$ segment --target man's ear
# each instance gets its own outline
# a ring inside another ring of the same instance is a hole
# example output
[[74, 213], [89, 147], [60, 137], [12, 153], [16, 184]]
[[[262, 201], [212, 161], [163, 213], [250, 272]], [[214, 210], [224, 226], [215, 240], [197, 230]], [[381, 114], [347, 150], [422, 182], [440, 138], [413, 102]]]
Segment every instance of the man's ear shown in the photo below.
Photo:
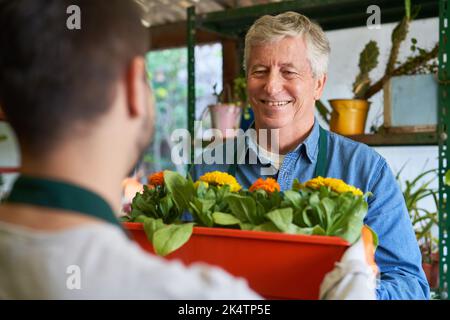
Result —
[[321, 98], [324, 87], [327, 80], [327, 74], [324, 74], [316, 79], [315, 80], [314, 99], [317, 100], [318, 100]]
[[128, 111], [130, 116], [134, 117], [139, 116], [146, 113], [145, 109], [147, 106], [146, 101], [147, 97], [148, 85], [146, 82], [146, 72], [145, 59], [142, 57], [136, 57], [132, 59], [132, 60], [128, 68], [127, 73], [127, 93]]

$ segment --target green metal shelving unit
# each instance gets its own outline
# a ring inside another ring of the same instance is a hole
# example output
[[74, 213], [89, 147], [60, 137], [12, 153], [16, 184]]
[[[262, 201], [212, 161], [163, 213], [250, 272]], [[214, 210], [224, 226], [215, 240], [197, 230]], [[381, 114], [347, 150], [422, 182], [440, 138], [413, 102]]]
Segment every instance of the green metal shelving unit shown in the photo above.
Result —
[[[367, 7], [375, 4], [381, 8], [381, 23], [398, 22], [404, 15], [404, 0], [381, 0], [377, 1], [363, 0], [300, 0], [296, 1], [286, 1], [250, 7], [237, 8], [218, 12], [196, 15], [194, 6], [188, 9], [188, 127], [192, 137], [194, 137], [195, 103], [195, 35], [197, 28], [220, 34], [221, 36], [241, 40], [249, 26], [259, 17], [265, 14], [275, 14], [287, 11], [294, 11], [299, 12], [318, 22], [324, 30], [333, 30], [361, 26], [365, 25], [368, 17]], [[445, 174], [450, 163], [450, 142], [447, 131], [450, 126], [450, 61], [450, 44], [447, 40], [450, 35], [450, 0], [412, 0], [413, 5], [421, 5], [420, 15], [416, 19], [432, 17], [439, 17], [439, 35], [440, 47], [439, 56], [439, 111], [438, 132], [434, 134], [407, 134], [402, 136], [376, 135], [364, 135], [352, 137], [356, 140], [375, 146], [426, 145], [439, 145], [439, 240], [440, 262], [440, 286], [437, 294], [440, 299], [449, 299], [450, 293], [450, 274], [448, 256], [450, 249], [450, 241], [448, 237], [450, 230], [450, 206], [446, 206], [446, 201], [450, 196], [450, 187], [445, 185]], [[193, 158], [193, 146], [191, 146], [191, 161]]]
[[450, 189], [445, 183], [445, 174], [448, 169], [448, 164], [450, 164], [450, 142], [447, 129], [450, 127], [450, 92], [449, 87], [450, 81], [449, 77], [450, 73], [450, 64], [448, 60], [450, 52], [450, 43], [447, 41], [450, 34], [449, 22], [450, 14], [449, 0], [440, 0], [439, 7], [439, 89], [439, 124], [438, 126], [439, 134], [439, 202], [440, 206], [439, 211], [439, 243], [440, 265], [440, 286], [439, 294], [442, 299], [449, 299], [450, 287], [449, 289], [450, 275], [448, 256], [450, 245], [448, 237], [450, 230], [450, 220], [448, 216], [450, 212], [450, 208], [446, 202], [450, 197]]

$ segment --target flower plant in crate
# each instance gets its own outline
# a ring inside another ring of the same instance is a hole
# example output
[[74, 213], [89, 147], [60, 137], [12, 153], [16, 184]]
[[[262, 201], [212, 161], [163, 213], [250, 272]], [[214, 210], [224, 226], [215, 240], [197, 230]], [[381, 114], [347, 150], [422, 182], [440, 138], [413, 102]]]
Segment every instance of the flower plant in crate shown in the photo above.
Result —
[[[142, 222], [148, 238], [153, 245], [156, 253], [164, 256], [176, 250], [189, 240], [195, 226], [230, 228], [235, 229], [305, 235], [336, 236], [353, 243], [359, 238], [368, 206], [365, 198], [370, 195], [338, 179], [317, 177], [303, 184], [296, 180], [291, 190], [281, 192], [278, 183], [273, 179], [258, 179], [248, 190], [244, 190], [233, 176], [220, 172], [211, 172], [204, 175], [194, 183], [190, 177], [186, 178], [169, 170], [151, 176], [142, 194], [137, 194], [133, 200], [131, 214], [126, 220], [134, 222]], [[183, 216], [187, 212], [192, 216], [193, 222], [183, 222]], [[377, 237], [373, 231], [375, 242]]]

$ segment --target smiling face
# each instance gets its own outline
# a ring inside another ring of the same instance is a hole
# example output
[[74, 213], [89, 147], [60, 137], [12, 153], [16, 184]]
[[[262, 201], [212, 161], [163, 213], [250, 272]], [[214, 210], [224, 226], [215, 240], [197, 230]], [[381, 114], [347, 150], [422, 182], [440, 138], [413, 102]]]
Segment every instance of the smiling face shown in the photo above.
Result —
[[286, 37], [278, 41], [252, 46], [248, 61], [247, 83], [249, 100], [254, 112], [256, 128], [293, 130], [293, 133], [298, 131], [300, 126], [312, 125], [314, 121], [315, 100], [320, 98], [326, 78], [325, 74], [315, 79], [308, 59], [306, 43], [302, 36]]

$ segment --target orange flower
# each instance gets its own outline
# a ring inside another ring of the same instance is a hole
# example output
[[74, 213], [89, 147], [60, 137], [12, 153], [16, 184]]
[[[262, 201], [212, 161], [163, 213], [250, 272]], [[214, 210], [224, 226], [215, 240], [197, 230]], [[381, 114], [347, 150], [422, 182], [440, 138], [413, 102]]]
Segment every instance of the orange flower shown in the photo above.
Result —
[[164, 184], [164, 173], [162, 172], [158, 172], [148, 176], [148, 184], [151, 186], [163, 186]]
[[280, 187], [276, 180], [272, 178], [268, 178], [264, 181], [261, 177], [259, 179], [255, 181], [251, 187], [249, 189], [250, 192], [254, 192], [254, 191], [262, 189], [269, 193], [271, 193], [275, 191], [280, 191]]

